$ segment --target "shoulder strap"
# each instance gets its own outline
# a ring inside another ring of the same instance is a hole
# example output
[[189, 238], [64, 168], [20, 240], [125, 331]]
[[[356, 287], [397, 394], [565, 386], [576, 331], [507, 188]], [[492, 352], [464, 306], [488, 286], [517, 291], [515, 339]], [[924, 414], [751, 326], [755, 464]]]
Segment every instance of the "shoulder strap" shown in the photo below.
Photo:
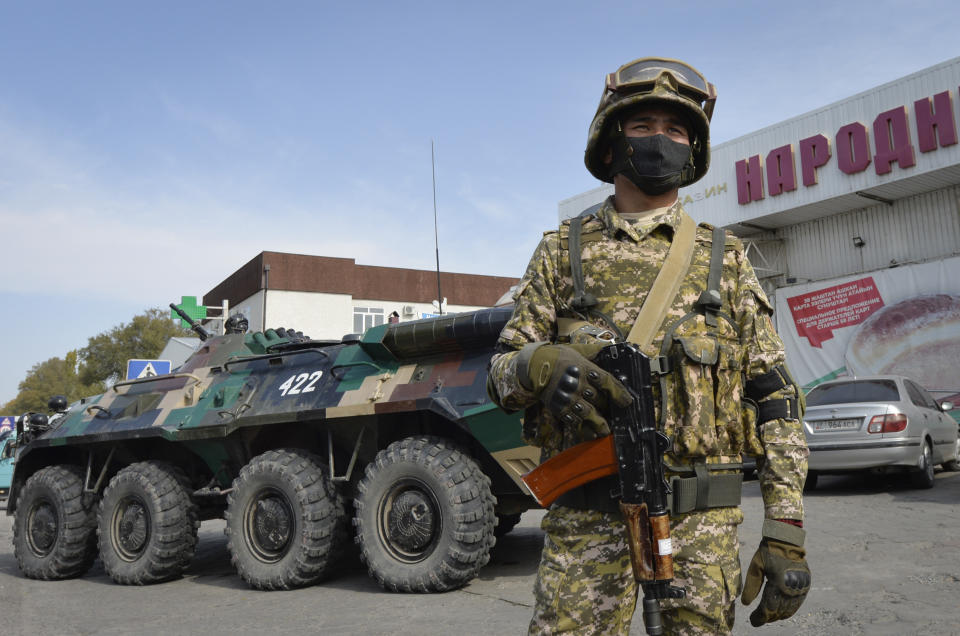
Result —
[[708, 326], [717, 326], [717, 314], [723, 305], [720, 293], [720, 282], [726, 237], [725, 231], [720, 227], [714, 227], [713, 232], [711, 258], [707, 286], [698, 299], [696, 305], [704, 310], [705, 320]]
[[681, 210], [680, 215], [680, 222], [676, 230], [666, 258], [641, 308], [636, 321], [626, 340], [637, 345], [644, 351], [648, 348], [663, 322], [682, 281], [689, 269], [695, 241], [696, 225], [690, 217]]
[[587, 312], [598, 304], [596, 297], [591, 294], [585, 292], [581, 253], [581, 239], [583, 218], [594, 213], [602, 207], [603, 202], [589, 207], [571, 220], [569, 228], [568, 241], [568, 248], [573, 282], [574, 294], [571, 304], [576, 311]]

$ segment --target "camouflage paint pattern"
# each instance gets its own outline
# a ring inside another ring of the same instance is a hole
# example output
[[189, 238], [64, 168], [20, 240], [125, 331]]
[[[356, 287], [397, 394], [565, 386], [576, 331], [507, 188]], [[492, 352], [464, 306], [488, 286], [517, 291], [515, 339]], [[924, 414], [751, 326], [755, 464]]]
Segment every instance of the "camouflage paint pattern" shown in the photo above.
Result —
[[[755, 425], [742, 405], [744, 376], [748, 381], [786, 362], [783, 345], [771, 322], [772, 307], [761, 288], [739, 240], [727, 234], [720, 287], [722, 306], [717, 327], [708, 327], [702, 314], [682, 321], [706, 287], [712, 243], [712, 227], [700, 225], [691, 266], [669, 310], [664, 325], [645, 354], [670, 356], [677, 369], [665, 380], [667, 412], [663, 418], [665, 434], [674, 442], [666, 460], [672, 465], [688, 465], [695, 460], [710, 463], [735, 463], [745, 451], [757, 456], [766, 514], [770, 518], [803, 519], [802, 494], [808, 452], [800, 421], [779, 419]], [[586, 290], [598, 298], [598, 311], [609, 317], [622, 334], [628, 333], [669, 249], [673, 229], [678, 225], [680, 203], [634, 226], [620, 217], [609, 200], [583, 223], [582, 258]], [[536, 398], [516, 382], [516, 350], [531, 342], [556, 341], [558, 318], [582, 318], [604, 327], [602, 319], [579, 315], [569, 304], [574, 294], [566, 239], [570, 222], [563, 222], [558, 231], [547, 232], [535, 252], [517, 290], [515, 312], [501, 334], [500, 346], [511, 351], [493, 357], [490, 375], [501, 406], [514, 410], [536, 408]], [[535, 422], [529, 417], [525, 434], [548, 457], [583, 440], [542, 414]], [[796, 398], [792, 385], [770, 395], [767, 399]], [[661, 387], [655, 383], [654, 392], [660, 418]]]
[[[665, 458], [669, 466], [689, 466], [695, 462], [717, 464], [738, 462], [744, 453], [758, 455], [758, 470], [767, 518], [803, 519], [802, 489], [806, 474], [808, 450], [799, 420], [777, 419], [756, 424], [754, 411], [741, 408], [745, 382], [785, 363], [785, 351], [771, 321], [772, 309], [738, 239], [727, 233], [720, 282], [722, 305], [715, 328], [693, 306], [707, 286], [714, 228], [699, 225], [691, 265], [647, 354], [669, 356], [674, 371], [653, 385], [657, 416], [673, 446]], [[490, 374], [492, 392], [503, 408], [528, 411], [523, 434], [528, 441], [542, 446], [545, 459], [581, 441], [579, 431], [564, 430], [517, 381], [517, 351], [529, 342], [558, 341], [558, 319], [581, 319], [628, 334], [669, 250], [681, 210], [679, 202], [632, 225], [616, 213], [611, 197], [595, 214], [584, 219], [582, 230], [582, 259], [585, 289], [598, 299], [597, 314], [581, 315], [570, 305], [574, 294], [568, 247], [569, 221], [544, 235], [515, 294], [516, 310], [501, 334], [499, 347], [506, 352], [493, 357]], [[627, 633], [635, 602], [636, 594], [629, 572], [627, 549], [619, 516], [555, 507], [545, 518], [546, 541], [536, 589], [537, 605], [530, 633]], [[691, 513], [671, 520], [677, 584], [687, 587], [687, 599], [663, 601], [667, 634], [729, 634], [734, 620], [734, 602], [740, 587], [737, 529], [743, 515], [739, 508], [729, 507]], [[800, 398], [789, 385], [764, 399]]]
[[[625, 527], [621, 515], [553, 506], [540, 524], [546, 535], [534, 593], [536, 605], [529, 629], [530, 635], [562, 633], [628, 635], [636, 607], [638, 590], [633, 578]], [[686, 588], [687, 598], [660, 601], [665, 634], [704, 635], [730, 634], [734, 621], [734, 602], [740, 591], [741, 579], [736, 530], [744, 518], [739, 508], [725, 508], [687, 514], [671, 520], [671, 532], [676, 560], [674, 584]]]
[[[294, 341], [272, 329], [262, 333], [225, 335], [208, 339], [175, 373], [119, 383], [102, 394], [81, 400], [50, 430], [22, 447], [17, 465], [35, 465], [46, 450], [58, 446], [84, 447], [125, 440], [155, 438], [182, 444], [201, 457], [225, 487], [233, 477], [221, 469], [227, 456], [220, 442], [239, 430], [293, 423], [321, 427], [327, 422], [358, 433], [371, 416], [402, 413], [431, 412], [460, 428], [488, 450], [505, 473], [514, 494], [529, 494], [519, 478], [539, 452], [520, 440], [520, 414], [507, 414], [490, 402], [485, 389], [487, 368], [495, 340], [512, 311], [507, 307], [375, 327], [367, 331], [360, 342]], [[25, 475], [14, 475], [14, 487], [25, 480]]]

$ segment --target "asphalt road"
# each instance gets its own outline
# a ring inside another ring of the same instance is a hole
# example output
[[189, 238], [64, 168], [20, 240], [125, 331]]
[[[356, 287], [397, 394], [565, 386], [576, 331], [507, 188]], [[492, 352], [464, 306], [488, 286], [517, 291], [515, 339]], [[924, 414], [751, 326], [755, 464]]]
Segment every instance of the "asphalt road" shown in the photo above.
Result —
[[[439, 595], [390, 594], [381, 590], [359, 565], [331, 580], [310, 588], [284, 592], [259, 592], [248, 589], [231, 568], [220, 521], [203, 523], [197, 557], [183, 579], [149, 587], [126, 587], [113, 584], [99, 563], [83, 578], [59, 582], [29, 581], [20, 575], [12, 551], [12, 519], [0, 511], [0, 634], [41, 636], [72, 634], [305, 634], [492, 635], [524, 633], [531, 613], [533, 584], [542, 538], [538, 525], [543, 512], [526, 512], [518, 528], [500, 540], [482, 576], [461, 590]], [[819, 489], [806, 498], [809, 560], [815, 582], [808, 600], [793, 619], [755, 630], [748, 624], [748, 610], [739, 609], [734, 634], [798, 636], [960, 635], [960, 473], [938, 472], [933, 490], [913, 491], [898, 477], [821, 477]], [[744, 508], [748, 518], [741, 530], [741, 560], [746, 565], [758, 543], [762, 509], [758, 483], [746, 482]], [[643, 634], [642, 622], [637, 614], [632, 634]]]

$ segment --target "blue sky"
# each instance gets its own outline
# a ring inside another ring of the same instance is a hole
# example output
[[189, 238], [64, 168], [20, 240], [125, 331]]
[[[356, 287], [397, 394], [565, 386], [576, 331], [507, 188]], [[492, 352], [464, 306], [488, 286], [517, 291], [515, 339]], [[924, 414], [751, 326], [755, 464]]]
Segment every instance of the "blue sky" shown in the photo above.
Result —
[[202, 295], [263, 249], [354, 258], [361, 264], [433, 269], [434, 259], [430, 142], [435, 141], [441, 269], [519, 277], [542, 231], [556, 224], [558, 201], [598, 186], [581, 163], [587, 128], [600, 95], [604, 74], [637, 56], [660, 55], [684, 59], [700, 69], [720, 89], [711, 135], [717, 144], [955, 57], [960, 8], [955, 2], [739, 2], [484, 2], [16, 2], [0, 0], [0, 301], [6, 330], [0, 349], [0, 405], [16, 395], [18, 383], [33, 364], [83, 346], [89, 337], [183, 295]]

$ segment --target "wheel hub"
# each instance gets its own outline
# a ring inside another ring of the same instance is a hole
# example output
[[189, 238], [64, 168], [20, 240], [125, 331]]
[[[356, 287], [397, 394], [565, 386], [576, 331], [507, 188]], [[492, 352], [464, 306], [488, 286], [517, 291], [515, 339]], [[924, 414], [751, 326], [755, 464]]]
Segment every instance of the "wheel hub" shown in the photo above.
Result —
[[427, 494], [418, 489], [409, 489], [397, 495], [387, 509], [384, 521], [387, 538], [395, 550], [410, 558], [416, 558], [431, 545], [435, 537], [438, 521], [433, 502]]
[[30, 545], [34, 552], [40, 555], [46, 555], [51, 551], [55, 543], [58, 532], [58, 520], [55, 508], [49, 502], [41, 502], [31, 512], [28, 523], [28, 534]]
[[294, 527], [294, 518], [292, 508], [285, 498], [276, 493], [268, 493], [260, 498], [249, 508], [247, 525], [248, 541], [254, 552], [264, 561], [277, 561], [285, 554], [289, 546]]
[[377, 515], [378, 519], [380, 540], [384, 547], [397, 559], [406, 563], [417, 563], [427, 558], [433, 551], [442, 532], [443, 518], [440, 513], [440, 504], [428, 486], [418, 479], [411, 478], [398, 481], [380, 501]]
[[143, 502], [136, 500], [128, 500], [120, 505], [115, 517], [114, 528], [115, 544], [122, 557], [128, 560], [133, 560], [140, 556], [149, 539], [149, 514]]

